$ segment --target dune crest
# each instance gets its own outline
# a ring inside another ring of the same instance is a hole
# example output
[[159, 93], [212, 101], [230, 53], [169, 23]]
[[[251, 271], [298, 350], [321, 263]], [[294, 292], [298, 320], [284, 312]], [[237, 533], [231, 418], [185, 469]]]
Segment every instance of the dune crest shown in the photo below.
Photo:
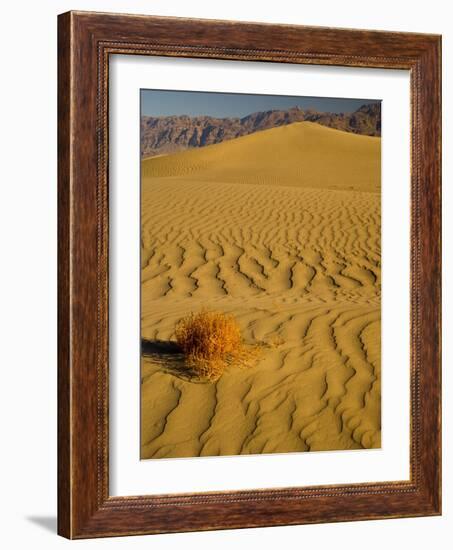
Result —
[[144, 177], [166, 177], [176, 181], [180, 178], [190, 178], [199, 181], [214, 181], [228, 183], [261, 184], [346, 190], [380, 192], [380, 138], [353, 134], [329, 128], [310, 122], [302, 122], [266, 130], [225, 142], [208, 146], [201, 149], [192, 149], [164, 157], [153, 158], [142, 161], [142, 173]]

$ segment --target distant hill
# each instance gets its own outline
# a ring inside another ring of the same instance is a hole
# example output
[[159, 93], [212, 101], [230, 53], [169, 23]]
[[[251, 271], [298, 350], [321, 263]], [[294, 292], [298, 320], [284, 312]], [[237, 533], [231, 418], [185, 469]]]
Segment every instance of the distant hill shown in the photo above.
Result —
[[143, 116], [141, 120], [141, 154], [143, 158], [172, 153], [191, 148], [197, 148], [229, 140], [256, 132], [297, 122], [314, 122], [332, 128], [352, 133], [370, 136], [381, 136], [381, 112], [380, 103], [363, 105], [353, 113], [333, 113], [304, 110], [294, 107], [287, 110], [275, 110], [253, 113], [242, 118], [218, 118], [207, 116], [199, 116], [191, 117], [186, 115], [161, 117]]

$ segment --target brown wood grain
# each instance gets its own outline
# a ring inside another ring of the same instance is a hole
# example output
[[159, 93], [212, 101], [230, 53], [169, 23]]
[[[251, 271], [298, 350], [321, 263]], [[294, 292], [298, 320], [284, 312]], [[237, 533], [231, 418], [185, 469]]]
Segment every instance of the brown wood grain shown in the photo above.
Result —
[[[440, 108], [440, 37], [433, 35], [202, 20], [77, 12], [70, 12], [59, 16], [58, 190], [59, 270], [58, 280], [59, 298], [58, 400], [59, 404], [58, 532], [65, 537], [76, 538], [356, 520], [440, 514], [440, 393], [440, 200]], [[108, 60], [110, 54], [135, 54], [348, 66], [408, 69], [411, 74], [411, 175], [411, 481], [209, 493], [127, 497], [109, 497], [108, 480]]]

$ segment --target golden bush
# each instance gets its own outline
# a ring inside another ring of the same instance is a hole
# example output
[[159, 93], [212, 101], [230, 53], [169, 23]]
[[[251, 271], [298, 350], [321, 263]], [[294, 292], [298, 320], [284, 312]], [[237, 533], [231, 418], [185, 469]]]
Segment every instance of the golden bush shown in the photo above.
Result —
[[176, 341], [183, 352], [189, 365], [199, 377], [214, 381], [220, 377], [228, 365], [249, 366], [251, 360], [256, 354], [257, 346], [246, 346], [243, 341], [239, 326], [234, 316], [218, 312], [204, 310], [196, 314], [192, 313], [178, 321], [175, 329]]

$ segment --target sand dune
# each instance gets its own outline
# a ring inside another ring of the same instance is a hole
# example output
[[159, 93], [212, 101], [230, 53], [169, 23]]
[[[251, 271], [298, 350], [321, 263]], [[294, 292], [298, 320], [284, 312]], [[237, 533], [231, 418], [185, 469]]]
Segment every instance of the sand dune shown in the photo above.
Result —
[[247, 136], [199, 149], [192, 149], [173, 155], [170, 162], [167, 156], [145, 160], [142, 164], [144, 177], [196, 178], [197, 181], [214, 181], [228, 183], [259, 184], [364, 191], [380, 191], [380, 138], [359, 135], [340, 131], [309, 122], [301, 122], [255, 133]]
[[[142, 337], [163, 347], [146, 349], [142, 361], [142, 458], [149, 458], [371, 448], [380, 447], [380, 138], [357, 136], [305, 122], [264, 131], [219, 144], [142, 161]], [[180, 356], [171, 348], [176, 320], [189, 313], [205, 308], [234, 313], [249, 343], [280, 341], [280, 346], [267, 349], [255, 365], [247, 369], [230, 369], [215, 383], [198, 383], [185, 377]]]

